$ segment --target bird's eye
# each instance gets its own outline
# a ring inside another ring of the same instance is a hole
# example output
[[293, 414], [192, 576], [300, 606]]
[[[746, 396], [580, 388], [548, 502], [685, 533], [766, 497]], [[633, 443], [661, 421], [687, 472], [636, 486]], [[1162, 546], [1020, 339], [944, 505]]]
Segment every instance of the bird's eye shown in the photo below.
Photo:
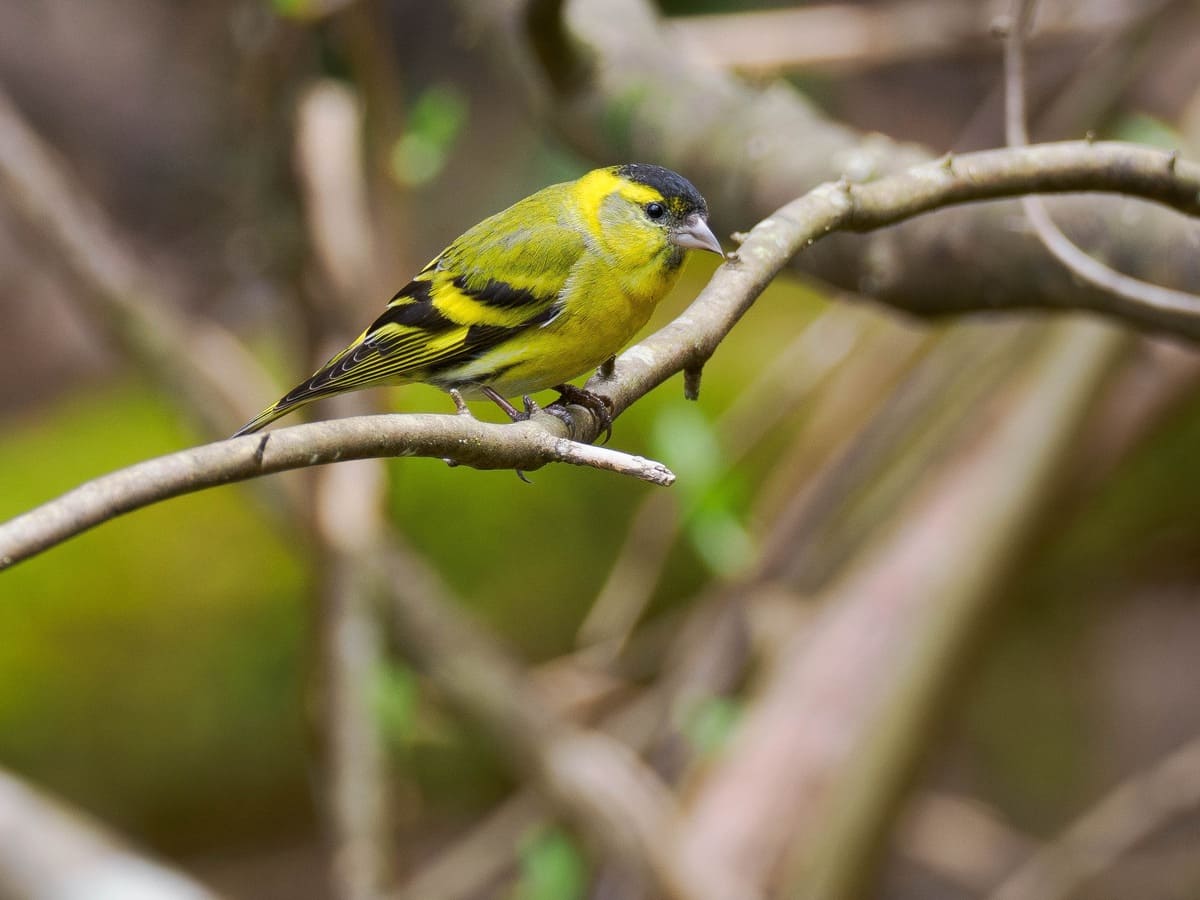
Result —
[[649, 218], [656, 220], [660, 219], [666, 214], [666, 210], [663, 204], [656, 202], [651, 202], [646, 207], [646, 212]]

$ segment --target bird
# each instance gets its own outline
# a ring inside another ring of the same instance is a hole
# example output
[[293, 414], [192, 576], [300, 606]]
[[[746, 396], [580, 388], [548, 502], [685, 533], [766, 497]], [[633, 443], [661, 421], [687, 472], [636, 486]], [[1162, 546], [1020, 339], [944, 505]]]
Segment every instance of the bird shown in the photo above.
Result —
[[[593, 412], [611, 435], [611, 400], [568, 383], [595, 368], [610, 372], [615, 356], [644, 325], [654, 309], [675, 284], [690, 250], [724, 254], [708, 223], [708, 205], [694, 185], [678, 173], [655, 164], [631, 163], [594, 169], [575, 180], [545, 187], [469, 229], [441, 252], [391, 298], [381, 314], [352, 343], [233, 435], [246, 435], [315, 400], [367, 387], [422, 382], [447, 390], [463, 411], [462, 397], [491, 399], [515, 422], [537, 410], [529, 394], [550, 388], [561, 394], [548, 410], [571, 424], [566, 403], [578, 403]], [[524, 397], [524, 411], [518, 410], [507, 398]]]

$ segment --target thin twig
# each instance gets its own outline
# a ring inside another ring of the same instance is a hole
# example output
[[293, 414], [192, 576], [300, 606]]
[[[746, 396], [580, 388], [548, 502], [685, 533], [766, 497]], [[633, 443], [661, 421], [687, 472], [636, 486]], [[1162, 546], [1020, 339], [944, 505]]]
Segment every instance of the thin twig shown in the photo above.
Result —
[[1028, 854], [1033, 842], [1031, 838], [1013, 828], [997, 811], [976, 798], [926, 790], [911, 799], [897, 827], [896, 849], [905, 857], [975, 896], [986, 894], [1015, 863]]
[[[253, 413], [252, 396], [274, 392], [272, 380], [229, 332], [214, 323], [184, 314], [179, 303], [147, 302], [166, 295], [159, 281], [141, 264], [117, 228], [75, 179], [55, 152], [32, 129], [10, 99], [0, 89], [0, 190], [17, 212], [53, 246], [70, 272], [86, 288], [77, 299], [90, 306], [94, 319], [129, 356], [143, 365], [162, 386], [169, 388], [180, 407], [205, 430], [218, 435]], [[203, 352], [179, 353], [179, 347], [200, 347]]]
[[[1054, 222], [1042, 201], [1035, 197], [1023, 197], [1022, 202], [1026, 215], [1043, 245], [1062, 264], [1087, 283], [1120, 299], [1123, 303], [1158, 313], [1177, 314], [1195, 317], [1200, 316], [1200, 296], [1150, 283], [1121, 273], [1095, 259], [1074, 244]], [[1005, 38], [1005, 130], [1009, 146], [1027, 146], [1029, 142], [1026, 113], [1024, 45], [1038, 0], [1013, 0], [1013, 10]], [[1168, 158], [1168, 165], [1175, 164]]]
[[[669, 17], [663, 26], [667, 36], [685, 52], [693, 53], [710, 65], [758, 74], [774, 73], [781, 69], [805, 69], [832, 67], [842, 71], [859, 71], [909, 60], [957, 56], [973, 48], [987, 48], [990, 11], [987, 4], [962, 3], [955, 0], [893, 0], [871, 5], [812, 3], [799, 8], [746, 11]], [[1087, 4], [1061, 7], [1046, 33], [1047, 38], [1069, 39], [1096, 32], [1106, 32], [1124, 26], [1134, 11], [1126, 5]]]
[[990, 900], [1059, 900], [1073, 896], [1091, 879], [1111, 866], [1140, 842], [1178, 817], [1200, 806], [1200, 738], [1196, 737], [1158, 763], [1122, 782], [1053, 841], [1038, 851], [990, 896]]

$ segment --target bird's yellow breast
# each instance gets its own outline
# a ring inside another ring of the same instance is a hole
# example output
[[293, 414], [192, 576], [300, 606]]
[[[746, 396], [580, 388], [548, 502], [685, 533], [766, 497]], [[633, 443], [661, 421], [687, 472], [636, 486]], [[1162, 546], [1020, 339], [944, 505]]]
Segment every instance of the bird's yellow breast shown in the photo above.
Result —
[[645, 324], [656, 306], [675, 284], [682, 268], [679, 259], [673, 259], [669, 248], [624, 247], [619, 254], [598, 246], [588, 248], [575, 267], [559, 295], [561, 310], [550, 322], [524, 333], [521, 341], [501, 345], [454, 375], [465, 380], [478, 379], [507, 397], [539, 391], [570, 380], [591, 371], [621, 350]]

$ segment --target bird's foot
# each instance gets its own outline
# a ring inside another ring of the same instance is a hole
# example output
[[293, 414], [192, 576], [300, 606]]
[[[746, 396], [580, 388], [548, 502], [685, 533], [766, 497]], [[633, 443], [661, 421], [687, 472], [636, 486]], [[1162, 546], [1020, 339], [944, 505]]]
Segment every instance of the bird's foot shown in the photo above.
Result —
[[[530, 413], [518, 410], [505, 398], [493, 389], [486, 386], [482, 386], [479, 391], [494, 403], [514, 422], [524, 421], [530, 418]], [[533, 401], [526, 397], [526, 406]]]
[[[526, 421], [539, 411], [539, 407], [531, 397], [527, 395], [523, 396], [524, 411], [518, 410], [502, 396], [490, 387], [482, 386], [480, 389], [482, 393], [496, 404], [513, 422]], [[516, 474], [519, 479], [528, 484], [533, 484], [523, 470], [515, 469]]]
[[588, 410], [599, 420], [606, 444], [611, 437], [615, 407], [611, 398], [582, 389], [570, 384], [560, 384], [553, 388], [560, 393], [559, 398], [544, 410], [566, 423], [569, 429], [574, 432], [573, 420], [567, 408], [568, 403], [581, 406]]

